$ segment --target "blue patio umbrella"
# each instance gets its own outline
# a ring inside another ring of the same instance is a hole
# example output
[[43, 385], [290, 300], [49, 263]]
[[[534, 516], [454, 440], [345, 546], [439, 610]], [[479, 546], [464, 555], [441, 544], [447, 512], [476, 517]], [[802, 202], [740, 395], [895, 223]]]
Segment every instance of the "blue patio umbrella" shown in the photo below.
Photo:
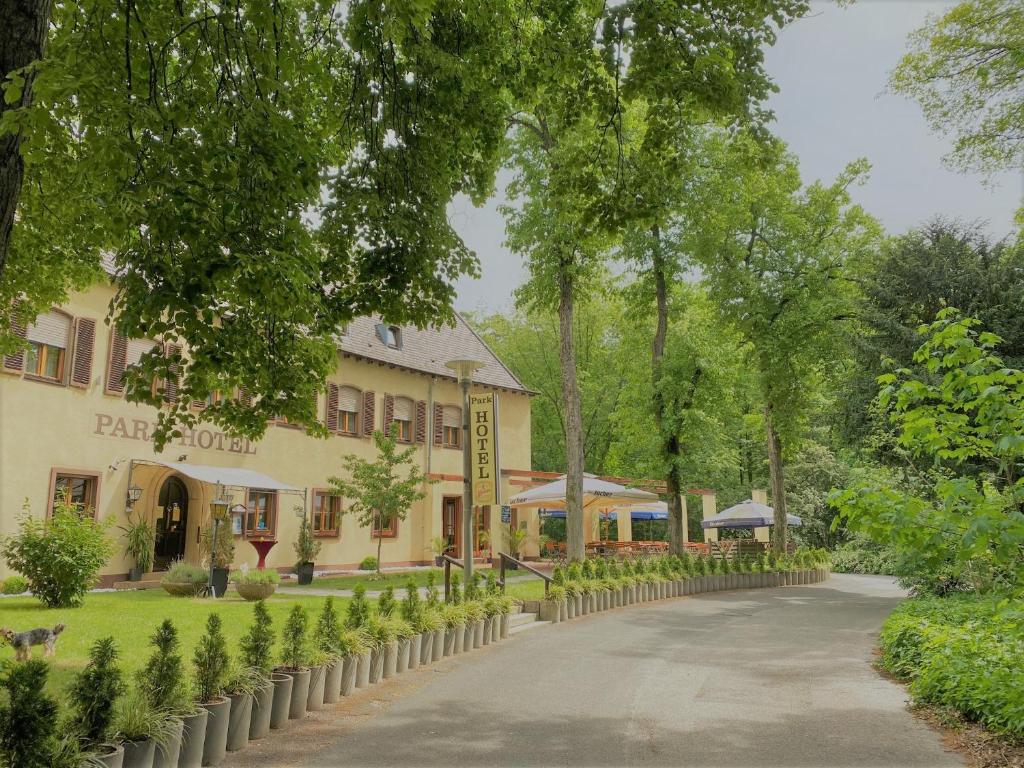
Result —
[[[774, 525], [774, 511], [772, 507], [751, 500], [747, 500], [731, 507], [709, 518], [702, 521], [702, 528], [754, 528], [770, 526]], [[787, 513], [787, 524], [793, 526], [802, 526], [802, 520], [797, 516]]]

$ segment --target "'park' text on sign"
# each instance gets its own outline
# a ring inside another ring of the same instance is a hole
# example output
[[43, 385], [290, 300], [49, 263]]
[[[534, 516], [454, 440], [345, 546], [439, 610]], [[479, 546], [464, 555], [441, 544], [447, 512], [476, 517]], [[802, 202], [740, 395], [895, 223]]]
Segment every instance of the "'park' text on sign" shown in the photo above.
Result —
[[497, 395], [493, 393], [470, 394], [470, 420], [469, 431], [472, 472], [471, 481], [473, 506], [496, 505], [500, 503], [498, 478], [499, 472], [497, 431], [498, 413]]

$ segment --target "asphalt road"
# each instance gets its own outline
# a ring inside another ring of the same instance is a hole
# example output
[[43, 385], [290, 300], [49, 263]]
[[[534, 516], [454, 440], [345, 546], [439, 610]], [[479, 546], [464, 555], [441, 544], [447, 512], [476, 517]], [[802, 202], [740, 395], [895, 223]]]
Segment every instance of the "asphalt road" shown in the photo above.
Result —
[[820, 585], [777, 589], [727, 592], [617, 609], [517, 635], [501, 644], [449, 659], [376, 686], [229, 759], [225, 766], [490, 766], [556, 766], [829, 767], [940, 768], [965, 765], [958, 756], [943, 749], [939, 736], [905, 710], [906, 691], [881, 676], [870, 666], [878, 628], [903, 595], [888, 578], [836, 575]]

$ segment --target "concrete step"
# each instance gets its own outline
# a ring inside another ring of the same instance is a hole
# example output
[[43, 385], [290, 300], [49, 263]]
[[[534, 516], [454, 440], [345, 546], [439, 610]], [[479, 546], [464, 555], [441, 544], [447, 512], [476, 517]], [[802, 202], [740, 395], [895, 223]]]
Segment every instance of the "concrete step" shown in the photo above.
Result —
[[549, 626], [551, 622], [547, 622], [534, 620], [516, 625], [510, 624], [509, 635], [512, 635], [531, 630], [544, 626]]
[[509, 625], [510, 629], [519, 626], [533, 622], [537, 620], [537, 613], [522, 612], [520, 613], [512, 613], [509, 617]]

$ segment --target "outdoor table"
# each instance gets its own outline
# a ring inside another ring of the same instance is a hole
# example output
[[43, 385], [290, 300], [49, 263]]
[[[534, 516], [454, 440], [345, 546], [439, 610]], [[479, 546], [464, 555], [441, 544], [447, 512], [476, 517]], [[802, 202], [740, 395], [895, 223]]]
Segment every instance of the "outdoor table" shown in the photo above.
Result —
[[258, 556], [257, 570], [265, 570], [265, 557], [277, 542], [277, 540], [265, 539], [250, 539], [250, 544], [256, 549]]

